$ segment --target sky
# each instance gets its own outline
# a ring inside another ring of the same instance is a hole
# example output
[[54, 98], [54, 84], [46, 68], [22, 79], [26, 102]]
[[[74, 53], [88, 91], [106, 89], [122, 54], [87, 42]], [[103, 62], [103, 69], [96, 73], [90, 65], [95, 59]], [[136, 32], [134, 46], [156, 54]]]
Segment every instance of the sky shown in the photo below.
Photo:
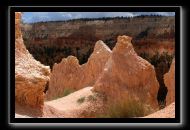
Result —
[[24, 23], [31, 23], [43, 21], [54, 21], [67, 20], [71, 19], [86, 18], [93, 18], [110, 17], [116, 17], [120, 16], [127, 17], [132, 17], [140, 15], [147, 15], [154, 14], [166, 16], [174, 16], [175, 14], [175, 12], [23, 12], [23, 16], [22, 19]]

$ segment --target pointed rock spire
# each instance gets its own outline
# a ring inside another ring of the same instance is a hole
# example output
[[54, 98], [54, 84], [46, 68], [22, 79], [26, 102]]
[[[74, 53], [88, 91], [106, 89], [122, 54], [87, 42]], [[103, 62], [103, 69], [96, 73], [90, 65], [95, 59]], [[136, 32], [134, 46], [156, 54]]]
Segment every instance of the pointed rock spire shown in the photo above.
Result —
[[172, 61], [172, 64], [171, 64], [169, 72], [164, 75], [164, 81], [166, 86], [168, 90], [166, 97], [166, 105], [168, 105], [175, 101], [175, 57]]
[[59, 63], [54, 65], [53, 68], [50, 80], [50, 86], [46, 96], [47, 100], [50, 100], [55, 98], [64, 96], [64, 91], [69, 90], [76, 90], [89, 86], [93, 85], [99, 76], [103, 69], [103, 68], [111, 53], [111, 50], [106, 45], [103, 41], [97, 41], [95, 45], [93, 53], [91, 55], [86, 63], [82, 65], [79, 65], [78, 59], [76, 57], [72, 56], [66, 57], [68, 58], [63, 58], [63, 60]]
[[132, 46], [131, 41], [132, 38], [127, 36], [118, 36], [117, 42], [110, 57], [105, 66], [103, 72], [100, 76], [96, 82], [94, 86], [94, 90], [101, 93], [105, 94], [108, 98], [108, 99], [112, 100], [122, 94], [127, 95], [133, 96], [134, 98], [139, 100], [143, 102], [144, 103], [149, 104], [153, 107], [156, 108], [158, 107], [157, 100], [157, 94], [159, 86], [159, 84], [156, 78], [156, 76], [154, 68], [151, 64], [137, 55]]

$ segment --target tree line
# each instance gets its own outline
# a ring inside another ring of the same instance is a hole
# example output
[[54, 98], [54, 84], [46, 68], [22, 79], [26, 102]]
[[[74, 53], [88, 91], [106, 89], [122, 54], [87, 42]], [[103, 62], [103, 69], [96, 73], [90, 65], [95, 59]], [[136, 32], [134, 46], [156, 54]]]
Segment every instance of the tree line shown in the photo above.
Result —
[[110, 20], [116, 20], [125, 19], [129, 20], [133, 18], [144, 18], [148, 17], [146, 18], [152, 17], [156, 18], [163, 17], [167, 17], [169, 16], [165, 16], [157, 14], [144, 15], [142, 14], [143, 15], [138, 15], [133, 17], [129, 16], [123, 16], [111, 17], [107, 17], [93, 18], [78, 18], [74, 19], [62, 20], [58, 20], [54, 21], [54, 20], [47, 21], [43, 21], [31, 23], [31, 24], [42, 23], [46, 23], [53, 22], [57, 23], [62, 22], [68, 22], [83, 21], [92, 21], [101, 20], [105, 21]]

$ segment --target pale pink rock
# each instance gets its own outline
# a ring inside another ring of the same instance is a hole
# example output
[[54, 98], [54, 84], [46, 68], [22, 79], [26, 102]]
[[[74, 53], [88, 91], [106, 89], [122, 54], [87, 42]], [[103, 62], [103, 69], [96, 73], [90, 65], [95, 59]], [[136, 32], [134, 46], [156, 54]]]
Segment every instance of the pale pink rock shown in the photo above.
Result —
[[44, 92], [45, 86], [48, 80], [49, 80], [50, 70], [49, 66], [45, 66], [43, 65], [38, 61], [36, 61], [26, 48], [23, 41], [21, 32], [20, 27], [21, 12], [16, 12], [15, 15], [15, 31], [16, 29], [15, 36], [15, 101], [20, 104], [24, 106], [36, 107], [37, 109], [38, 107], [41, 112], [44, 102]]
[[65, 89], [76, 90], [78, 90], [85, 87], [92, 86], [95, 82], [99, 75], [102, 71], [106, 62], [111, 54], [111, 50], [107, 47], [103, 41], [97, 41], [93, 52], [89, 58], [87, 63], [83, 64], [84, 65], [79, 65], [79, 62], [77, 58], [73, 56], [70, 56], [66, 58], [63, 58], [61, 62], [59, 64], [55, 63], [53, 67], [52, 73], [50, 77], [49, 88], [46, 96], [47, 100], [50, 100], [55, 98], [62, 97]]
[[166, 86], [168, 90], [166, 98], [166, 104], [168, 105], [175, 101], [175, 58], [172, 60], [172, 64], [171, 64], [169, 72], [164, 75], [164, 81]]
[[131, 41], [132, 38], [127, 36], [118, 36], [117, 42], [110, 57], [105, 66], [103, 72], [98, 79], [94, 85], [94, 91], [102, 93], [108, 97], [108, 99], [112, 100], [116, 98], [121, 95], [131, 96], [135, 99], [137, 99], [145, 103], [150, 105], [154, 108], [158, 108], [157, 99], [157, 94], [159, 86], [159, 84], [156, 78], [156, 76], [154, 68], [151, 64], [142, 58], [137, 55], [132, 46]]

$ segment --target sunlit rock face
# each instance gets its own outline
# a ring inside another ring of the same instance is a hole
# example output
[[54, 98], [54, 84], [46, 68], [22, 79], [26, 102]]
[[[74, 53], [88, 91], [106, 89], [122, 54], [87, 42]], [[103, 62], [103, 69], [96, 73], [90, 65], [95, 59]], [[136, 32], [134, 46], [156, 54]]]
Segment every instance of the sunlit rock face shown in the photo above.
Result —
[[82, 83], [83, 85], [81, 86], [85, 86], [87, 85], [92, 86], [95, 82], [99, 76], [102, 72], [104, 68], [105, 64], [109, 58], [111, 53], [111, 51], [107, 45], [102, 41], [100, 41], [100, 40], [96, 42], [93, 53], [91, 55], [88, 60], [86, 64], [84, 64], [85, 71], [84, 72], [85, 79], [81, 82], [84, 82]]
[[174, 58], [170, 67], [170, 68], [169, 72], [164, 75], [164, 81], [166, 86], [168, 90], [166, 98], [166, 104], [168, 105], [175, 101], [175, 58]]
[[38, 108], [41, 112], [43, 107], [44, 101], [44, 92], [45, 86], [48, 80], [49, 80], [50, 70], [49, 66], [45, 66], [38, 61], [36, 61], [30, 53], [29, 53], [24, 44], [20, 28], [21, 13], [16, 11], [15, 16], [15, 101], [20, 104], [24, 106], [29, 106]]
[[135, 99], [142, 101], [142, 102], [150, 105], [154, 108], [158, 108], [157, 99], [157, 94], [159, 86], [159, 84], [156, 78], [156, 76], [154, 68], [150, 63], [138, 56], [134, 50], [132, 45], [131, 42], [132, 38], [127, 36], [118, 36], [116, 45], [113, 49], [113, 51], [111, 55], [104, 68], [103, 72], [98, 79], [93, 87], [94, 87], [94, 91], [102, 93], [109, 99], [112, 100], [121, 95], [127, 96], [131, 96]]
[[63, 58], [61, 62], [57, 64], [57, 63], [54, 64], [49, 84], [49, 88], [46, 96], [47, 100], [50, 100], [55, 98], [64, 96], [64, 90], [67, 89], [74, 90], [78, 90], [85, 87], [93, 85], [99, 76], [101, 72], [102, 72], [106, 62], [110, 56], [111, 52], [111, 50], [107, 47], [103, 41], [97, 41], [95, 45], [93, 53], [91, 55], [86, 63], [82, 65], [80, 65], [78, 60], [76, 57], [72, 56], [66, 57], [68, 58]]

